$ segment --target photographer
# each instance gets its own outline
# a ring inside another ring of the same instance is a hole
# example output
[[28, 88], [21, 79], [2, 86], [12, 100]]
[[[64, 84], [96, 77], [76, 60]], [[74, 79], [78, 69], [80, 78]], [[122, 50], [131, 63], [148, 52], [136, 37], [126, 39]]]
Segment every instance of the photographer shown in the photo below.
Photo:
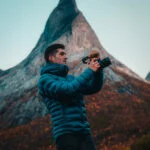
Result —
[[103, 82], [103, 70], [97, 60], [101, 57], [98, 55], [90, 60], [87, 68], [80, 76], [76, 77], [72, 75], [68, 75], [69, 68], [66, 64], [67, 60], [67, 56], [65, 50], [65, 46], [61, 44], [54, 44], [50, 46], [45, 50], [44, 57], [46, 62], [45, 66], [41, 68], [40, 73], [40, 77], [38, 81], [38, 85], [39, 93], [43, 96], [43, 100], [49, 111], [51, 115], [52, 126], [53, 136], [56, 143], [57, 150], [95, 150], [95, 146], [91, 135], [91, 131], [89, 123], [87, 119], [86, 113], [86, 109], [84, 103], [83, 96], [85, 95], [92, 94], [98, 92], [102, 88]]

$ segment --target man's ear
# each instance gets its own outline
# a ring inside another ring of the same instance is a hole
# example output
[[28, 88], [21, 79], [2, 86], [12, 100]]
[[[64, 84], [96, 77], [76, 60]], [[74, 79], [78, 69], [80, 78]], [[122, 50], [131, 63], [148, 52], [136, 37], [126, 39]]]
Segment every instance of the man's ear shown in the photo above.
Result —
[[54, 60], [54, 56], [50, 55], [49, 54], [49, 59], [52, 63]]

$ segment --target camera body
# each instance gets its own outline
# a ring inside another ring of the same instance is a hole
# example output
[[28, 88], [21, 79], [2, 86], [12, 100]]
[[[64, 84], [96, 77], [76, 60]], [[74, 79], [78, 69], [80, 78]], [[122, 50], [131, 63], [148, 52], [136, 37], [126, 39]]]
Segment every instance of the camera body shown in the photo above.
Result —
[[102, 69], [103, 68], [104, 68], [110, 65], [111, 65], [111, 61], [110, 61], [109, 57], [107, 57], [101, 60], [99, 59], [96, 61], [98, 61]]
[[[101, 67], [102, 68], [104, 68], [110, 65], [111, 65], [111, 59], [110, 61], [109, 57], [107, 57], [101, 60], [102, 59], [99, 59], [97, 60]], [[89, 62], [90, 62], [91, 57], [90, 59], [87, 55], [86, 57], [82, 58], [82, 62], [85, 64], [87, 64]]]

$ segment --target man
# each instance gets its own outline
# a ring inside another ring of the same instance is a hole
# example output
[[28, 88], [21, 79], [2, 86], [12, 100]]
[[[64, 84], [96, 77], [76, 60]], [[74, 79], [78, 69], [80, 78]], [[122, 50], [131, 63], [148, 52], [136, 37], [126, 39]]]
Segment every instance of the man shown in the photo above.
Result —
[[88, 65], [88, 67], [80, 76], [76, 77], [68, 74], [69, 69], [66, 64], [67, 60], [67, 56], [65, 50], [65, 46], [61, 44], [54, 44], [50, 46], [45, 50], [44, 57], [46, 62], [45, 66], [41, 68], [40, 75], [41, 75], [39, 79], [38, 84], [39, 91], [43, 98], [43, 100], [47, 107], [51, 115], [52, 127], [53, 134], [55, 142], [56, 142], [57, 150], [95, 150], [94, 142], [91, 135], [90, 126], [87, 120], [86, 113], [86, 109], [84, 105], [83, 95], [93, 94], [97, 92], [101, 89], [103, 82], [103, 72], [101, 68], [100, 69], [100, 64], [96, 60], [97, 58], [92, 59]]

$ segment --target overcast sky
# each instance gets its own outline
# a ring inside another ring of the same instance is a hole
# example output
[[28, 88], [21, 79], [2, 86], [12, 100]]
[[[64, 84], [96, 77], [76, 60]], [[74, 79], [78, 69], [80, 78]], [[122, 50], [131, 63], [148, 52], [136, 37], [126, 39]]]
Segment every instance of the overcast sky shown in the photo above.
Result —
[[[144, 78], [150, 70], [150, 0], [77, 0], [78, 7], [83, 13], [85, 17], [94, 30], [104, 48], [112, 55], [126, 65], [140, 76]], [[40, 36], [44, 29], [47, 20], [49, 16], [52, 11], [56, 6], [58, 4], [58, 0], [0, 0], [0, 62], [0, 68], [5, 70], [16, 65], [24, 59], [25, 59], [35, 46]]]

